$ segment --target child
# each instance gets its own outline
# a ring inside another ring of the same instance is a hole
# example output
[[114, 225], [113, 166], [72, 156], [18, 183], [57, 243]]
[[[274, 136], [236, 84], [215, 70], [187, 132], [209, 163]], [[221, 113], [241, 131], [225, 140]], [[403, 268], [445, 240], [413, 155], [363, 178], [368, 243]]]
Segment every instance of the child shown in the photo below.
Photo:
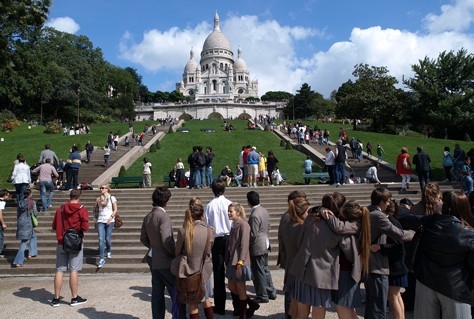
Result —
[[383, 160], [384, 150], [379, 143], [378, 145], [377, 143], [377, 150], [378, 160], [379, 162]]
[[7, 228], [7, 226], [4, 221], [3, 216], [3, 211], [5, 208], [6, 204], [5, 200], [9, 197], [9, 193], [7, 189], [4, 189], [0, 190], [0, 258], [4, 258], [3, 252], [4, 244], [4, 232]]

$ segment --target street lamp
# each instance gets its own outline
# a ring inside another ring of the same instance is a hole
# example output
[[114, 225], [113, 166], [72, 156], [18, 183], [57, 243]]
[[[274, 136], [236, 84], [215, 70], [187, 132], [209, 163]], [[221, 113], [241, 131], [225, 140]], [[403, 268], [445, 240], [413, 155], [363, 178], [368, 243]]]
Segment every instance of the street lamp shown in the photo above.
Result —
[[79, 126], [80, 122], [80, 93], [81, 91], [80, 86], [77, 90], [77, 123]]

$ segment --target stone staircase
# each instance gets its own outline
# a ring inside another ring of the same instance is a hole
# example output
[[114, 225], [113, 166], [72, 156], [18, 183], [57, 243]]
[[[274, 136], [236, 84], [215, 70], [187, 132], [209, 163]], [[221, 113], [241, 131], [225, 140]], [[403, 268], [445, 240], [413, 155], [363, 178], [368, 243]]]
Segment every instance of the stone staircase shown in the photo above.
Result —
[[[113, 237], [113, 258], [109, 259], [103, 268], [97, 270], [98, 256], [98, 245], [97, 232], [93, 229], [92, 216], [92, 206], [99, 192], [95, 190], [91, 191], [83, 191], [81, 201], [89, 211], [90, 215], [91, 229], [86, 234], [84, 246], [84, 264], [82, 273], [143, 273], [148, 272], [147, 264], [141, 262], [147, 250], [140, 242], [140, 230], [143, 218], [151, 209], [151, 197], [153, 189], [136, 189], [113, 189], [112, 194], [117, 197], [119, 210], [124, 222], [122, 228], [114, 230]], [[242, 203], [246, 207], [246, 193], [250, 190], [256, 190], [260, 195], [261, 204], [270, 212], [271, 222], [270, 241], [273, 249], [269, 257], [269, 263], [272, 268], [276, 268], [276, 261], [278, 248], [277, 229], [281, 215], [287, 210], [287, 195], [294, 190], [305, 191], [312, 206], [320, 204], [322, 196], [329, 192], [340, 191], [349, 199], [355, 199], [365, 206], [369, 204], [373, 185], [365, 184], [357, 185], [345, 185], [338, 188], [326, 185], [311, 185], [247, 188], [227, 187], [225, 195], [230, 200]], [[8, 228], [5, 233], [5, 239], [6, 249], [4, 249], [5, 258], [0, 258], [0, 276], [49, 275], [55, 273], [55, 258], [56, 240], [51, 228], [54, 210], [50, 209], [47, 213], [38, 217], [39, 223], [37, 229], [39, 254], [36, 258], [26, 261], [22, 269], [10, 268], [19, 246], [19, 241], [15, 239], [16, 223], [16, 210], [14, 200], [7, 201], [7, 206], [4, 213], [4, 218]], [[175, 233], [182, 224], [185, 210], [191, 197], [199, 196], [205, 205], [214, 197], [210, 188], [204, 189], [171, 189], [172, 196], [166, 208], [171, 217]], [[399, 193], [400, 183], [390, 183], [386, 185], [392, 192], [394, 198], [398, 200], [407, 197], [416, 203], [420, 198], [418, 184], [412, 183], [413, 191], [406, 193]], [[69, 199], [69, 191], [57, 191], [53, 200], [53, 207], [57, 207]], [[458, 188], [458, 185], [440, 185], [443, 191]], [[39, 200], [39, 193], [35, 190], [34, 197]]]

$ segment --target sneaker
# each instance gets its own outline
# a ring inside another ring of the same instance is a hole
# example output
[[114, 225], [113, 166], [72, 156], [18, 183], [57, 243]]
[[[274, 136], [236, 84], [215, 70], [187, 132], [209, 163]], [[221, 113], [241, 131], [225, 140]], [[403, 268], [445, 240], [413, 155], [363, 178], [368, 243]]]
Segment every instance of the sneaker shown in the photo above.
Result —
[[112, 258], [112, 256], [111, 252], [109, 252], [108, 251], [107, 256], [108, 259]]
[[50, 303], [51, 306], [54, 307], [58, 307], [59, 305], [59, 298], [54, 298]]
[[72, 298], [71, 301], [70, 306], [72, 307], [77, 306], [83, 304], [87, 302], [87, 299], [83, 299], [82, 297], [78, 296], [76, 298]]
[[98, 268], [102, 268], [105, 264], [106, 263], [106, 259], [100, 259], [98, 266]]

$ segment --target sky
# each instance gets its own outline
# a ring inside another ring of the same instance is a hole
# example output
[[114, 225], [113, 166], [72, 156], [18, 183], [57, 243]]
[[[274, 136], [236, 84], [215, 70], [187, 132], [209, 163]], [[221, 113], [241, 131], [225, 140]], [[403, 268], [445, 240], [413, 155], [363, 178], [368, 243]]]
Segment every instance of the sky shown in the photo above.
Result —
[[296, 94], [304, 82], [310, 85], [312, 90], [329, 99], [331, 93], [353, 77], [354, 66], [361, 63], [379, 67], [386, 67], [390, 75], [398, 79], [400, 88], [405, 88], [401, 79], [414, 77], [411, 67], [426, 57], [435, 60], [441, 52], [457, 51], [464, 47], [469, 53], [474, 53], [474, 0], [409, 0], [387, 1], [373, 0], [353, 1], [331, 0], [242, 0], [238, 1], [210, 0], [205, 1], [111, 0], [53, 0], [47, 25], [63, 32], [87, 36], [94, 46], [102, 50], [104, 58], [112, 64], [121, 67], [133, 67], [142, 77], [142, 82], [151, 91], [173, 91], [181, 78], [192, 48], [197, 64], [205, 40], [212, 31], [214, 15], [217, 11], [220, 18], [220, 29], [230, 42], [236, 59], [239, 46], [249, 70], [251, 80], [258, 80], [260, 96], [269, 91], [283, 91]]

